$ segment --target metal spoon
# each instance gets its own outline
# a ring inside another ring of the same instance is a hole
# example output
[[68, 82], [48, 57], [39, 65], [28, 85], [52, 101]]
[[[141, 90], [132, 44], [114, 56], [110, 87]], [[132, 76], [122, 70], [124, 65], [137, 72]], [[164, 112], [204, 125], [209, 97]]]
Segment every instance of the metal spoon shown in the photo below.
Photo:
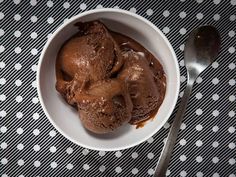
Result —
[[172, 153], [182, 121], [184, 116], [187, 105], [192, 89], [194, 82], [200, 73], [205, 69], [211, 64], [218, 54], [220, 49], [220, 36], [218, 31], [212, 26], [201, 26], [191, 32], [186, 42], [185, 46], [184, 57], [185, 65], [187, 69], [187, 73], [188, 77], [187, 85], [176, 115], [173, 122], [165, 144], [158, 162], [155, 172], [154, 177], [162, 177], [166, 176], [166, 172]]

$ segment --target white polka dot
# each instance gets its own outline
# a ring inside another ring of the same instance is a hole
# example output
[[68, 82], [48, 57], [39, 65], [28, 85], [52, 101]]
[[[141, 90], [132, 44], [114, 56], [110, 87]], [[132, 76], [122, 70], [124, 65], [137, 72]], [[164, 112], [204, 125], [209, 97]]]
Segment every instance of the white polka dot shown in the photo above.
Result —
[[4, 174], [0, 177], [10, 177], [6, 174]]
[[73, 164], [69, 163], [69, 165], [68, 163], [66, 167], [69, 171], [70, 170], [73, 168]]
[[169, 33], [170, 30], [169, 27], [164, 27], [162, 31], [164, 31], [162, 32], [166, 34]]
[[52, 138], [53, 137], [56, 135], [56, 131], [52, 130], [49, 132], [49, 134]]
[[20, 0], [14, 0], [12, 1], [16, 4], [18, 4], [22, 1]]
[[216, 5], [220, 3], [222, 1], [220, 0], [213, 0], [214, 4], [216, 4]]
[[234, 79], [230, 79], [229, 82], [230, 87], [231, 86], [235, 85], [236, 81]]
[[196, 126], [196, 130], [199, 131], [201, 131], [203, 127], [201, 126], [203, 125], [199, 124]]
[[235, 52], [235, 48], [231, 46], [228, 50], [228, 52], [232, 54], [233, 53]]
[[16, 131], [18, 135], [19, 134], [20, 135], [24, 132], [22, 128], [18, 128]]
[[82, 3], [81, 5], [80, 3], [80, 8], [81, 10], [85, 10], [87, 7], [88, 6], [84, 3]]
[[89, 150], [88, 149], [84, 149], [82, 152], [83, 155], [87, 155], [89, 152]]
[[214, 110], [212, 113], [213, 116], [216, 117], [219, 115], [219, 111], [218, 110]]
[[203, 158], [201, 156], [197, 156], [196, 159], [197, 162], [200, 163], [202, 162]]
[[215, 86], [216, 85], [219, 83], [219, 79], [217, 78], [213, 78], [212, 82]]
[[6, 66], [4, 62], [2, 60], [0, 63], [0, 68], [2, 69]]
[[217, 173], [214, 173], [212, 177], [219, 177], [221, 176]]
[[41, 133], [40, 132], [38, 129], [34, 129], [36, 130], [33, 130], [33, 134], [36, 136], [37, 136]]
[[[52, 35], [52, 33], [49, 33], [47, 36], [48, 39], [50, 39]], [[65, 21], [68, 19], [65, 19], [64, 22], [65, 24]]]
[[21, 32], [18, 30], [14, 32], [14, 36], [18, 38], [19, 37], [21, 36]]
[[38, 50], [35, 48], [34, 47], [31, 51], [32, 56], [33, 55], [37, 55], [38, 54]]
[[219, 144], [216, 140], [215, 142], [213, 142], [212, 146], [215, 148], [219, 146]]
[[196, 80], [196, 81], [198, 84], [201, 83], [203, 79], [199, 76]]
[[180, 129], [182, 130], [186, 129], [186, 124], [184, 123], [182, 123]]
[[228, 128], [229, 133], [234, 133], [235, 132], [235, 128], [232, 126]]
[[99, 156], [102, 156], [100, 157], [105, 156], [106, 152], [104, 151], [99, 151]]
[[35, 0], [31, 0], [30, 2], [31, 6], [35, 6], [37, 3], [37, 1]]
[[236, 0], [232, 0], [230, 1], [231, 5], [234, 5], [232, 6], [236, 5]]
[[185, 82], [186, 81], [186, 77], [185, 76], [181, 76], [180, 79], [181, 82]]
[[168, 129], [170, 126], [171, 125], [167, 122], [166, 122], [163, 127], [166, 129]]
[[0, 146], [2, 150], [3, 149], [6, 149], [7, 147], [8, 146], [6, 142], [2, 142]]
[[200, 108], [196, 110], [196, 114], [199, 115], [201, 115], [203, 113], [202, 108], [201, 110]]
[[5, 101], [6, 100], [6, 96], [3, 94], [1, 94], [0, 97], [0, 101]]
[[164, 18], [165, 17], [168, 17], [170, 14], [171, 13], [167, 10], [166, 9], [163, 13]]
[[17, 162], [19, 166], [23, 166], [24, 164], [24, 160], [20, 159], [21, 160], [17, 160], [19, 161]]
[[148, 158], [149, 159], [153, 159], [154, 155], [151, 151], [150, 154], [149, 152], [147, 156]]
[[68, 154], [72, 154], [73, 153], [73, 149], [70, 147], [69, 146], [66, 150], [66, 151]]
[[39, 162], [38, 160], [34, 162], [34, 166], [37, 167], [39, 167], [41, 165], [40, 160]]
[[212, 162], [216, 164], [217, 163], [219, 162], [219, 158], [218, 157], [214, 157], [212, 160]]
[[22, 85], [22, 81], [18, 79], [15, 81], [16, 86], [21, 86]]
[[235, 147], [235, 143], [231, 142], [228, 146], [230, 149], [234, 149]]
[[230, 174], [229, 177], [236, 177], [235, 174]]
[[21, 112], [17, 112], [16, 115], [17, 118], [19, 119], [23, 117], [23, 113]]
[[19, 103], [23, 101], [23, 97], [21, 96], [17, 96], [15, 100], [17, 100], [15, 101]]
[[0, 45], [0, 53], [4, 52], [5, 48], [3, 45]]
[[166, 176], [169, 176], [170, 175], [170, 171], [171, 170], [167, 169], [166, 174]]
[[31, 18], [31, 22], [35, 23], [36, 21], [37, 23], [38, 18], [36, 16], [32, 16]]
[[84, 170], [87, 170], [91, 167], [87, 164], [84, 164], [83, 167]]
[[231, 165], [235, 164], [235, 160], [236, 159], [232, 158], [230, 159], [229, 160], [229, 164]]
[[183, 35], [188, 31], [184, 28], [181, 28], [179, 32], [180, 32], [181, 35]]
[[152, 9], [148, 9], [146, 12], [147, 15], [150, 16], [153, 14], [153, 10]]
[[35, 145], [33, 148], [33, 150], [37, 152], [38, 151], [40, 150], [40, 146], [39, 145]]
[[20, 144], [17, 145], [17, 149], [19, 150], [23, 150], [24, 146], [21, 142]]
[[195, 96], [198, 100], [202, 98], [202, 95], [199, 91]]
[[214, 69], [218, 67], [219, 66], [218, 62], [214, 61], [216, 62], [213, 62], [211, 66], [213, 67], [211, 68], [215, 68]]
[[120, 167], [116, 167], [115, 169], [116, 173], [120, 173], [122, 170], [122, 168]]
[[37, 87], [37, 82], [35, 81], [32, 82], [32, 87], [35, 88]]
[[3, 126], [0, 128], [0, 130], [3, 134], [4, 133], [7, 131], [7, 127]]
[[182, 11], [184, 12], [180, 12], [179, 17], [180, 15], [180, 19], [181, 17], [182, 19], [186, 17], [186, 12]]
[[184, 146], [186, 144], [186, 140], [185, 139], [181, 139], [179, 143], [180, 143], [181, 146]]
[[217, 132], [219, 129], [219, 127], [218, 126], [214, 126], [212, 129], [213, 132]]
[[181, 60], [179, 63], [179, 65], [183, 67], [184, 65], [184, 60]]
[[218, 94], [214, 94], [213, 96], [212, 94], [212, 98], [215, 102], [216, 101], [219, 99], [219, 95]]
[[183, 161], [182, 162], [186, 160], [188, 158], [184, 155], [181, 155], [179, 159], [181, 160], [179, 161]]
[[4, 165], [8, 163], [8, 160], [6, 158], [2, 158], [4, 159], [1, 159], [1, 163]]
[[201, 172], [197, 172], [196, 177], [203, 177], [203, 173]]
[[[181, 47], [179, 47], [181, 51], [184, 51], [185, 45], [183, 44], [181, 45], [179, 46]], [[184, 66], [184, 60], [181, 60], [182, 63], [181, 66]]]
[[195, 144], [197, 144], [195, 145], [199, 147], [202, 146], [203, 142], [201, 140], [198, 140], [198, 142], [197, 140]]
[[0, 36], [3, 36], [5, 33], [3, 29], [0, 29]]
[[16, 54], [22, 53], [20, 52], [22, 51], [20, 47], [16, 47], [14, 50]]
[[228, 67], [229, 67], [230, 71], [231, 70], [235, 69], [235, 64], [234, 63], [230, 63]]
[[200, 3], [199, 4], [203, 2], [203, 0], [195, 0], [198, 2], [196, 3]]
[[119, 9], [119, 6], [115, 6], [112, 8], [116, 9]]
[[148, 170], [148, 174], [151, 175], [153, 175], [155, 171], [151, 168], [151, 169]]
[[122, 153], [119, 151], [118, 150], [115, 154], [116, 157], [118, 158], [122, 156]]
[[48, 23], [51, 24], [55, 21], [54, 20], [52, 17], [49, 17], [47, 20]]
[[34, 113], [33, 116], [34, 121], [35, 120], [39, 119], [39, 117], [40, 117], [38, 113]]
[[16, 14], [14, 17], [14, 20], [19, 21], [21, 18], [20, 14]]
[[147, 141], [148, 143], [152, 143], [154, 141], [153, 137], [150, 137]]
[[32, 100], [33, 103], [36, 104], [37, 104], [39, 100], [38, 99], [37, 97], [34, 97]]
[[229, 117], [231, 117], [231, 118], [235, 116], [235, 112], [233, 110], [228, 113]]
[[47, 4], [47, 5], [50, 9], [53, 5], [53, 1], [48, 1]]
[[183, 91], [179, 93], [179, 95], [182, 99], [184, 93]]
[[65, 2], [63, 5], [64, 8], [67, 9], [71, 6], [70, 5], [69, 2]]
[[15, 68], [16, 70], [20, 70], [22, 67], [23, 66], [19, 63], [17, 63], [16, 65], [15, 63]]
[[37, 38], [37, 33], [36, 32], [32, 32], [30, 36], [31, 36], [32, 40], [33, 39]]
[[104, 172], [106, 168], [104, 165], [101, 165], [99, 168], [100, 173], [101, 172]]
[[132, 7], [130, 10], [130, 12], [136, 13], [137, 9], [136, 11], [136, 8]]
[[140, 171], [136, 168], [133, 168], [131, 172], [133, 173], [131, 174], [135, 174], [134, 175], [138, 173]]
[[53, 167], [53, 169], [57, 167], [57, 162], [52, 162], [50, 165], [52, 169]]
[[4, 18], [4, 16], [5, 16], [3, 12], [0, 12], [0, 20]]
[[231, 15], [229, 19], [231, 20], [229, 21], [234, 21], [236, 19], [236, 15]]
[[100, 4], [96, 6], [96, 9], [102, 9], [103, 7], [104, 6]]
[[167, 139], [168, 138], [164, 138], [163, 141], [164, 145], [166, 143]]
[[138, 157], [138, 153], [137, 152], [133, 152], [131, 155], [132, 158], [135, 159]]
[[34, 65], [31, 67], [32, 71], [36, 72], [38, 67], [37, 65]]
[[49, 149], [51, 153], [55, 153], [57, 149], [56, 148], [55, 146], [51, 146], [53, 147], [49, 147], [51, 148]]
[[220, 15], [219, 14], [215, 14], [213, 17], [214, 20], [217, 21], [220, 19]]
[[201, 20], [203, 18], [203, 14], [202, 13], [198, 13], [196, 16], [198, 20]]
[[234, 37], [235, 35], [235, 33], [232, 29], [231, 32], [230, 30], [228, 34], [229, 36], [230, 37]]
[[5, 113], [7, 112], [3, 110], [1, 111], [0, 112], [0, 117], [5, 117], [7, 113]]
[[187, 172], [183, 170], [183, 171], [180, 172], [180, 176], [183, 177], [185, 177], [187, 174]]
[[232, 102], [236, 100], [234, 99], [236, 99], [234, 95], [230, 95], [232, 96], [229, 96], [229, 101]]

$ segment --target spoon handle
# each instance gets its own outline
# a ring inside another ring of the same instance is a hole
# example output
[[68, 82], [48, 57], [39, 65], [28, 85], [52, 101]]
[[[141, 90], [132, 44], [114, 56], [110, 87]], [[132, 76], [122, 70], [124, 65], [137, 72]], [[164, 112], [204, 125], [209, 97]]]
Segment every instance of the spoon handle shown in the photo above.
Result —
[[188, 84], [186, 88], [177, 112], [171, 127], [165, 144], [158, 161], [156, 169], [154, 175], [154, 177], [165, 177], [166, 175], [166, 173], [169, 163], [175, 144], [178, 134], [180, 128], [185, 112], [187, 105], [192, 89], [193, 84], [191, 83], [192, 84]]

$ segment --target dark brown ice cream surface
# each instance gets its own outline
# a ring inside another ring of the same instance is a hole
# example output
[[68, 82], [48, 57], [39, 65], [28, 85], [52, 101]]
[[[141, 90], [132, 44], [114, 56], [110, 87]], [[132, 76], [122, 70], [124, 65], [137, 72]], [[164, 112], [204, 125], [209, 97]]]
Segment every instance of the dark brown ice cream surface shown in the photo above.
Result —
[[134, 40], [119, 33], [108, 30], [105, 25], [99, 21], [90, 21], [92, 22], [77, 23], [78, 29], [78, 33], [65, 42], [58, 54], [56, 64], [56, 89], [65, 99], [67, 103], [73, 106], [77, 109], [81, 121], [85, 128], [95, 133], [106, 133], [111, 132], [123, 125], [127, 123], [139, 126], [145, 121], [153, 117], [157, 112], [165, 96], [166, 84], [165, 74], [161, 65], [155, 57], [147, 50]]

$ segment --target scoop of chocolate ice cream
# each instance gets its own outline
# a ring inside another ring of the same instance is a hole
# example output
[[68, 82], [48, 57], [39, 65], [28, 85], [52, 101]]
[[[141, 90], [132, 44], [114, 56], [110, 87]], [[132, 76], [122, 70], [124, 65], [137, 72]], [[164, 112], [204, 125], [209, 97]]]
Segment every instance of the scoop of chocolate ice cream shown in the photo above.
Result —
[[99, 81], [92, 85], [86, 92], [82, 93], [78, 93], [76, 96], [76, 101], [79, 112], [80, 117], [83, 124], [87, 129], [93, 132], [98, 133], [107, 133], [112, 131], [116, 129], [125, 123], [129, 122], [131, 118], [132, 104], [127, 88], [125, 83], [116, 79], [111, 80]]

